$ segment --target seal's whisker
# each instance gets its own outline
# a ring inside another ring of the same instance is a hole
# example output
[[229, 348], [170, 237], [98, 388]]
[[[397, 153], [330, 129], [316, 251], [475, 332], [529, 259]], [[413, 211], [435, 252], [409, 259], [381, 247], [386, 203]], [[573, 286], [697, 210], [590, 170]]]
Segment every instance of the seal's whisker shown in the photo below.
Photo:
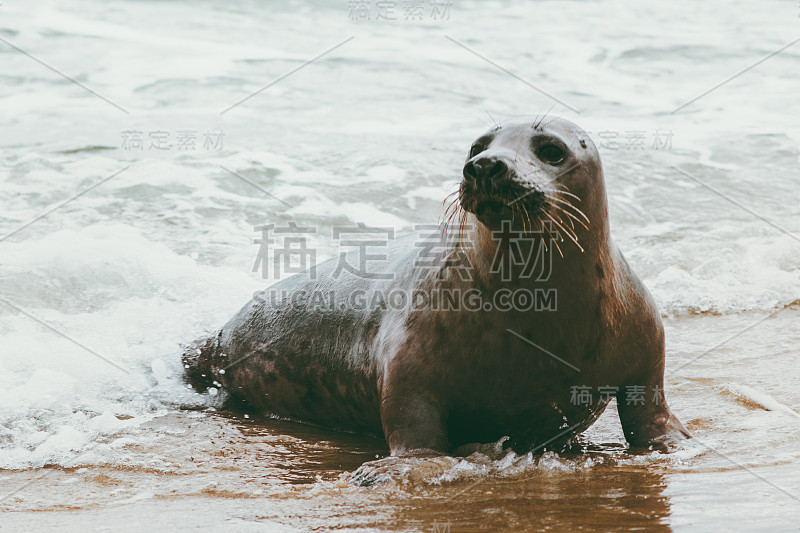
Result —
[[533, 229], [532, 222], [530, 218], [530, 214], [524, 204], [525, 203], [520, 203], [520, 208], [524, 216], [524, 224], [525, 236], [529, 238], [533, 235]]
[[[538, 221], [541, 225], [543, 223], [538, 215], [535, 217], [531, 217], [530, 213], [524, 203], [520, 203], [520, 208], [524, 215], [527, 222], [527, 230], [526, 237], [532, 239], [537, 232], [534, 228], [534, 221]], [[547, 244], [545, 239], [543, 239], [544, 246], [547, 252]]]
[[[552, 206], [556, 209], [557, 213], [559, 213], [559, 217], [563, 222], [564, 218], [560, 215], [566, 213], [561, 206], [556, 205]], [[566, 221], [569, 224], [572, 231], [575, 232], [575, 226], [574, 219], [572, 218], [567, 218]]]
[[453, 214], [457, 211], [458, 207], [456, 204], [456, 200], [450, 203], [441, 216], [440, 220], [443, 220], [449, 222]]
[[563, 225], [560, 221], [553, 221], [558, 223], [558, 225], [564, 230], [559, 233], [560, 238], [560, 242], [566, 242], [564, 238], [564, 234], [573, 242], [574, 242], [581, 252], [585, 251], [580, 244], [577, 238], [566, 228]]
[[[462, 194], [459, 194], [459, 196], [452, 199], [445, 210], [440, 219], [440, 226], [442, 238], [446, 241], [449, 239], [451, 231], [450, 231], [452, 222], [455, 216], [462, 210], [461, 203]], [[460, 188], [457, 192], [455, 193], [461, 193]], [[454, 196], [452, 194], [448, 196]]]
[[461, 209], [460, 211], [461, 213], [458, 220], [458, 241], [457, 245], [460, 249], [463, 245], [464, 239], [464, 233], [466, 229], [467, 213], [465, 210]]
[[559, 253], [559, 254], [563, 260], [564, 257], [563, 252], [559, 245], [557, 240], [556, 239], [552, 239], [554, 240], [552, 241]]
[[524, 233], [527, 238], [531, 237], [533, 233], [533, 229], [532, 224], [530, 219], [530, 215], [526, 207], [523, 203], [519, 203], [520, 209], [523, 215], [524, 215], [523, 224]]
[[571, 234], [548, 213], [546, 211], [545, 214], [551, 220], [560, 228], [565, 232], [570, 239], [574, 242], [581, 252], [585, 251], [578, 241], [576, 237]]
[[573, 204], [567, 200], [550, 195], [548, 199], [558, 202], [568, 208], [572, 209], [579, 215], [584, 219], [587, 224], [591, 223], [587, 216], [578, 208]]
[[450, 201], [447, 207], [444, 212], [443, 217], [448, 217], [454, 212], [458, 211], [461, 207], [461, 202], [463, 198], [463, 193], [460, 188], [449, 195], [448, 194], [448, 198], [453, 197]]
[[558, 213], [553, 213], [558, 222], [562, 225], [563, 229], [567, 232], [567, 235], [573, 240], [577, 241], [578, 237], [574, 230], [574, 225], [572, 230], [566, 227], [566, 224], [563, 219]]
[[500, 128], [499, 124], [491, 114], [486, 107], [482, 104], [483, 109], [489, 117], [493, 124], [495, 128]]
[[[576, 231], [575, 230], [574, 224], [570, 227], [572, 228], [570, 232], [577, 240], [578, 236]], [[565, 222], [560, 214], [556, 213], [556, 215], [559, 221], [563, 224], [565, 224]]]
[[456, 190], [448, 194], [442, 201], [442, 205], [444, 206], [451, 197], [459, 193], [460, 191], [460, 186], [459, 189]]
[[[550, 233], [545, 231], [545, 223], [543, 219], [537, 213], [536, 219], [539, 223], [540, 230], [542, 242], [544, 246], [546, 252], [549, 252], [548, 241], [551, 237]], [[522, 207], [528, 217], [530, 225], [531, 231], [531, 236], [534, 232], [533, 229], [533, 222], [527, 209], [523, 203]]]
[[446, 235], [449, 224], [449, 218], [448, 214], [449, 206], [448, 209], [440, 216], [439, 225], [442, 235]]
[[[566, 215], [569, 217], [570, 225], [574, 230], [574, 222], [577, 222], [587, 230], [589, 230], [589, 226], [582, 220], [578, 218], [575, 214], [565, 209], [564, 205], [555, 204], [551, 204], [553, 208]], [[548, 197], [549, 200], [559, 200], [555, 198]]]
[[[463, 196], [461, 195], [452, 201], [451, 207], [456, 207], [451, 210], [444, 223], [441, 233], [441, 237], [445, 246], [448, 250], [445, 259], [446, 265], [454, 254], [458, 254], [463, 245], [463, 228], [465, 219], [467, 214], [461, 205], [461, 200]], [[453, 228], [454, 221], [458, 226]]]
[[544, 124], [545, 129], [553, 123], [553, 121], [557, 120], [557, 117], [553, 117], [547, 124]]
[[453, 202], [450, 202], [445, 208], [439, 218], [440, 222], [447, 219], [453, 207]]
[[571, 197], [579, 201], [579, 202], [583, 200], [578, 196], [569, 191], [568, 187], [566, 185], [559, 183], [553, 183], [556, 185], [563, 188], [556, 191], [560, 194], [563, 194]]
[[[553, 244], [558, 251], [562, 259], [564, 258], [563, 252], [561, 249], [556, 236], [560, 236], [557, 231], [552, 230], [552, 228], [547, 227], [544, 220], [540, 218], [542, 226], [542, 231], [547, 234], [547, 239], [544, 241], [551, 240]], [[555, 232], [555, 236], [553, 235]]]
[[439, 223], [440, 227], [445, 228], [448, 226], [449, 222], [449, 216], [446, 211], [440, 218]]
[[566, 210], [561, 206], [553, 206], [560, 210], [564, 214], [568, 216], [571, 224], [574, 229], [574, 221], [581, 225], [584, 229], [589, 230], [589, 226], [570, 212]]
[[[550, 108], [546, 111], [538, 121], [534, 118], [534, 129], [536, 129], [540, 127], [545, 119], [549, 116], [550, 112], [554, 109], [555, 105], [556, 104], [552, 104]], [[537, 119], [539, 118], [537, 113]]]
[[459, 201], [450, 216], [448, 222], [448, 227], [450, 227], [454, 221], [460, 227], [461, 222], [461, 217], [463, 213], [463, 209], [461, 206]]
[[542, 228], [541, 235], [542, 233], [542, 241], [544, 246], [545, 252], [549, 252], [548, 242], [551, 238], [550, 234], [545, 232], [544, 229], [544, 221], [540, 219], [542, 218], [537, 217], [537, 219], [540, 223], [540, 227]]
[[520, 208], [521, 216], [523, 220], [523, 229], [525, 238], [532, 239], [534, 235], [533, 224], [528, 210], [524, 203], [520, 203]]
[[[453, 228], [453, 224], [459, 215], [460, 206], [456, 206], [452, 211], [449, 216], [447, 221], [448, 229], [445, 239], [448, 244], [453, 240], [453, 235], [457, 230], [457, 228]], [[456, 243], [453, 247], [456, 247], [458, 243]]]
[[463, 245], [463, 240], [462, 236], [463, 232], [463, 222], [464, 214], [463, 212], [453, 217], [456, 227], [452, 229], [448, 237], [449, 241], [452, 242], [452, 245], [455, 250], [459, 250]]
[[443, 207], [447, 202], [448, 206], [448, 210], [457, 200], [460, 200], [461, 194], [461, 189], [460, 187], [445, 197], [442, 203]]
[[[592, 223], [588, 217], [581, 209], [576, 206], [570, 201], [568, 199], [560, 198], [554, 195], [550, 198], [557, 201], [558, 201], [568, 208], [574, 211], [576, 215], [580, 215], [588, 224]], [[561, 191], [557, 191], [557, 193], [561, 194]]]
[[591, 222], [585, 214], [573, 205], [569, 204], [563, 204], [558, 206], [563, 209], [561, 210], [570, 216], [575, 218], [575, 220], [582, 224], [587, 230], [589, 225], [591, 225]]

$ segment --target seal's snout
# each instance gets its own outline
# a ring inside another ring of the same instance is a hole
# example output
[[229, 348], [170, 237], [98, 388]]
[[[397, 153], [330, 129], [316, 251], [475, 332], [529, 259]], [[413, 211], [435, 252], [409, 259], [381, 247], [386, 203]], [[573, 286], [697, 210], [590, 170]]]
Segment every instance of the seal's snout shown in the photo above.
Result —
[[516, 178], [513, 153], [506, 154], [504, 150], [493, 150], [480, 152], [468, 160], [463, 169], [464, 180], [461, 185], [461, 204], [466, 211], [476, 214], [479, 218], [491, 213], [491, 217], [502, 213], [509, 214], [508, 203], [514, 196]]
[[494, 183], [502, 179], [508, 175], [510, 164], [503, 156], [497, 155], [485, 155], [481, 154], [467, 162], [463, 170], [463, 175], [465, 179], [473, 182], [487, 192], [491, 190]]

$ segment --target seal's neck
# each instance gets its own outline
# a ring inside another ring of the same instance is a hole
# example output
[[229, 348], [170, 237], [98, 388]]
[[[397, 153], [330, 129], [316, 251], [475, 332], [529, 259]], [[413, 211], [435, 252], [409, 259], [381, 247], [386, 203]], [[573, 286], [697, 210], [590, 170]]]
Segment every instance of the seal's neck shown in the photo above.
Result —
[[475, 275], [475, 281], [484, 288], [537, 285], [545, 282], [558, 284], [565, 279], [564, 285], [576, 286], [575, 280], [585, 278], [585, 272], [607, 268], [611, 263], [611, 246], [606, 216], [598, 217], [595, 225], [585, 228], [579, 225], [559, 226], [546, 219], [541, 231], [533, 232], [511, 226], [504, 228], [489, 228], [472, 215], [467, 218], [468, 237], [459, 243]]

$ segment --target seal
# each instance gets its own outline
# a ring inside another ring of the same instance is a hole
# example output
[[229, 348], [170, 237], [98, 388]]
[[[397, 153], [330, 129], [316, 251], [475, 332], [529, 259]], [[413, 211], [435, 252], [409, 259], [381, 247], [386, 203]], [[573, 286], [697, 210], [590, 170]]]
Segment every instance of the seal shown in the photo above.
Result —
[[370, 261], [369, 275], [342, 267], [342, 261], [358, 265], [360, 249], [279, 282], [254, 297], [218, 334], [199, 342], [183, 356], [187, 380], [199, 391], [215, 384], [263, 412], [353, 432], [383, 435], [393, 456], [449, 453], [466, 444], [496, 442], [504, 437], [516, 451], [554, 449], [591, 426], [614, 397], [625, 436], [631, 446], [671, 446], [690, 435], [666, 405], [663, 380], [665, 361], [664, 331], [655, 303], [611, 239], [602, 164], [596, 148], [584, 130], [564, 119], [552, 118], [498, 126], [477, 138], [469, 151], [459, 189], [454, 193], [436, 237], [414, 234], [387, 242], [382, 257]]

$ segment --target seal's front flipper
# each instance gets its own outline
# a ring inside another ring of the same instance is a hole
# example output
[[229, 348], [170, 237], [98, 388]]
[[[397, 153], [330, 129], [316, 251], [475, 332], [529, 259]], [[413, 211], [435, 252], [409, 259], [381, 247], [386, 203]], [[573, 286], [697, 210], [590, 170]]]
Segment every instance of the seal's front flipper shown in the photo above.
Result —
[[446, 456], [433, 450], [418, 450], [413, 455], [397, 456], [391, 456], [364, 463], [347, 478], [350, 484], [366, 487], [392, 481], [400, 483], [419, 483], [440, 476], [455, 465], [459, 460], [453, 457]]
[[446, 416], [434, 391], [420, 385], [414, 375], [409, 375], [403, 367], [396, 367], [383, 384], [381, 404], [381, 418], [385, 438], [393, 456], [417, 455], [421, 452], [429, 454], [450, 452], [446, 424]]
[[[675, 449], [681, 441], [691, 438], [691, 435], [668, 407], [663, 391], [663, 384], [650, 387], [641, 387], [635, 390], [635, 386], [623, 387], [617, 397], [618, 411], [626, 439], [631, 446], [638, 447], [649, 447], [665, 451], [670, 451]], [[631, 389], [637, 391], [633, 397], [630, 393]], [[645, 389], [642, 396], [640, 389]]]

